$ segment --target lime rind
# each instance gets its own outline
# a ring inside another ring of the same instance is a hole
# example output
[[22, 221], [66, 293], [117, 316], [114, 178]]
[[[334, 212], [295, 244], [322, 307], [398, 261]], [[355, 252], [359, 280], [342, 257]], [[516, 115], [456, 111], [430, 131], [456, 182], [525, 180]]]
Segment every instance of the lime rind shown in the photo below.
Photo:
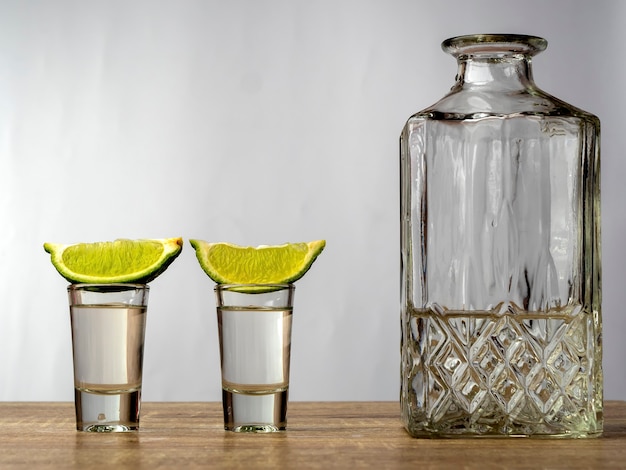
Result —
[[149, 239], [131, 240], [121, 239], [110, 242], [82, 243], [67, 245], [52, 243], [44, 243], [44, 248], [51, 256], [51, 262], [58, 272], [71, 283], [100, 284], [125, 283], [138, 283], [145, 284], [150, 282], [162, 274], [181, 253], [183, 244], [182, 238], [170, 238], [168, 239]]
[[302, 278], [325, 247], [325, 240], [318, 240], [310, 242], [286, 243], [282, 245], [265, 245], [254, 247], [246, 247], [222, 242], [212, 243], [192, 238], [190, 242], [195, 250], [197, 258], [202, 269], [213, 281], [219, 284], [254, 284], [258, 285], [269, 284], [291, 284]]

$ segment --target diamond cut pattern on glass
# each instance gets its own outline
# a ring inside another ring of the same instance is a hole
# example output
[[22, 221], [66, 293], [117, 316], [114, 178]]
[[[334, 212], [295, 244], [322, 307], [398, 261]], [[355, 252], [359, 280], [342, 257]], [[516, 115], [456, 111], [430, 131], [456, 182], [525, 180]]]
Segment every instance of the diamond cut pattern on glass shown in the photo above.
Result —
[[539, 316], [507, 314], [488, 318], [485, 314], [465, 314], [463, 318], [455, 311], [453, 315], [424, 312], [420, 317], [409, 348], [416, 356], [412, 369], [411, 396], [418, 401], [424, 428], [443, 433], [461, 433], [465, 432], [490, 434], [543, 432], [549, 434], [563, 427], [566, 422], [578, 422], [597, 405], [591, 389], [589, 369], [597, 369], [597, 363], [593, 349], [589, 351], [580, 345], [581, 340], [592, 337], [593, 325], [592, 316], [547, 318]]

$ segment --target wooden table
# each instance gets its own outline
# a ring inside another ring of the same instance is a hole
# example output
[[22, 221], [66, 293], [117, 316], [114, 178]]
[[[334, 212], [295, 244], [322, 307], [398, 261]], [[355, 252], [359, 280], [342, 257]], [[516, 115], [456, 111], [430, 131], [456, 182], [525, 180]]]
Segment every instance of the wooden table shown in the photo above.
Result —
[[186, 468], [195, 467], [228, 468], [338, 468], [415, 469], [448, 468], [479, 469], [556, 468], [581, 469], [626, 468], [626, 401], [605, 402], [605, 432], [603, 438], [575, 440], [495, 439], [460, 439], [436, 440], [411, 438], [404, 430], [399, 419], [399, 404], [394, 402], [290, 402], [288, 431], [275, 434], [237, 434], [223, 430], [221, 403], [143, 403], [141, 430], [134, 433], [104, 434], [75, 432], [73, 403], [0, 402], [0, 469], [15, 468], [101, 468], [105, 467], [134, 468]]

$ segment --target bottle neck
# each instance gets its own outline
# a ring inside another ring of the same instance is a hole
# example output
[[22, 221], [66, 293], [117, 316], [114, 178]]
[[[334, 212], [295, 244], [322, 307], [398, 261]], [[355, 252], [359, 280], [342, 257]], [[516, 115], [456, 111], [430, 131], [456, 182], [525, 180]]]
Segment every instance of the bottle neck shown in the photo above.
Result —
[[486, 56], [472, 56], [458, 57], [458, 69], [455, 88], [472, 89], [483, 88], [492, 92], [509, 92], [520, 91], [535, 88], [532, 74], [531, 57], [524, 55]]
[[531, 65], [531, 58], [542, 51], [547, 47], [547, 40], [534, 36], [511, 34], [478, 34], [456, 37], [445, 40], [442, 44], [443, 50], [456, 58], [458, 63], [457, 83], [452, 90], [484, 88], [486, 92], [512, 92], [535, 88], [532, 76]]

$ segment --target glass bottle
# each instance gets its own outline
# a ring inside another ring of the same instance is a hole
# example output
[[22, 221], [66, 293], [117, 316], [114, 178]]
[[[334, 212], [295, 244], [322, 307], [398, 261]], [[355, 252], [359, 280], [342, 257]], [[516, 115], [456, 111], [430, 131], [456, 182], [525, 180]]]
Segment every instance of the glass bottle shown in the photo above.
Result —
[[406, 429], [414, 437], [526, 436], [549, 437], [585, 437], [601, 435], [603, 423], [601, 312], [599, 119], [540, 90], [533, 82], [530, 59], [548, 46], [543, 38], [521, 35], [482, 34], [448, 39], [441, 46], [459, 62], [456, 83], [442, 100], [409, 118], [400, 136], [401, 178], [401, 414]]

